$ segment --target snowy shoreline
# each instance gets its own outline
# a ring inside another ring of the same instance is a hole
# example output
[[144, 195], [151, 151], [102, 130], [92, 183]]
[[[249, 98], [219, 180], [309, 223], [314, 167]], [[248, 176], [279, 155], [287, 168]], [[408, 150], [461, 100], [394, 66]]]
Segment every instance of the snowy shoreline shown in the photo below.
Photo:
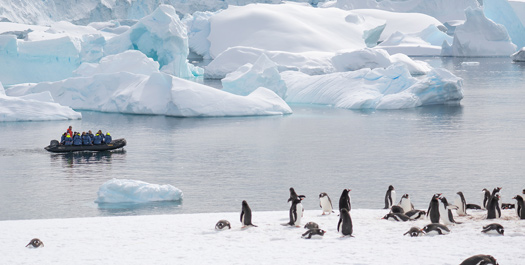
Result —
[[[328, 232], [321, 238], [308, 240], [300, 237], [306, 229], [280, 225], [288, 221], [288, 211], [253, 212], [253, 223], [259, 227], [240, 228], [239, 212], [144, 216], [0, 221], [3, 231], [0, 246], [4, 253], [2, 260], [8, 264], [67, 264], [74, 260], [76, 264], [237, 264], [320, 264], [458, 264], [472, 255], [487, 254], [494, 256], [500, 264], [520, 264], [525, 257], [525, 253], [520, 248], [525, 237], [524, 222], [518, 219], [514, 210], [504, 210], [502, 218], [493, 220], [485, 220], [485, 211], [470, 211], [469, 216], [456, 218], [461, 224], [449, 226], [451, 233], [443, 236], [426, 236], [414, 238], [402, 235], [413, 226], [423, 227], [430, 222], [426, 219], [408, 222], [395, 222], [380, 219], [389, 210], [369, 209], [353, 209], [351, 213], [354, 229], [354, 237], [341, 237], [336, 230], [338, 218], [337, 213], [322, 216], [320, 210], [305, 210], [302, 224], [312, 221]], [[482, 226], [495, 222], [502, 224], [506, 229], [505, 236], [481, 234]], [[232, 225], [232, 230], [217, 231], [213, 228], [219, 219], [228, 219]], [[46, 247], [34, 249], [23, 247], [35, 236], [43, 241]]]

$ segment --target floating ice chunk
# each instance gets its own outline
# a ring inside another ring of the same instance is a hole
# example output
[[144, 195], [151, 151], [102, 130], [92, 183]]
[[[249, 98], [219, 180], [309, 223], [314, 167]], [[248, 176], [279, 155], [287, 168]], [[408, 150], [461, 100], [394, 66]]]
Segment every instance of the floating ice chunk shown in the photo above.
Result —
[[524, 47], [515, 53], [511, 55], [512, 60], [516, 62], [525, 62], [525, 47]]
[[253, 64], [246, 64], [235, 71], [228, 74], [225, 78], [221, 80], [223, 88], [223, 90], [234, 94], [246, 96], [258, 88], [263, 87], [267, 88], [273, 91], [282, 98], [284, 98], [286, 93], [286, 86], [284, 82], [281, 78], [276, 64], [268, 58], [265, 54], [261, 54], [258, 60]]
[[464, 66], [479, 66], [480, 64], [480, 62], [462, 62], [461, 65]]
[[143, 181], [124, 179], [117, 179], [113, 178], [100, 186], [97, 195], [96, 203], [139, 203], [159, 201], [179, 201], [183, 199], [183, 194], [181, 190], [169, 184], [162, 185], [158, 184], [151, 184]]

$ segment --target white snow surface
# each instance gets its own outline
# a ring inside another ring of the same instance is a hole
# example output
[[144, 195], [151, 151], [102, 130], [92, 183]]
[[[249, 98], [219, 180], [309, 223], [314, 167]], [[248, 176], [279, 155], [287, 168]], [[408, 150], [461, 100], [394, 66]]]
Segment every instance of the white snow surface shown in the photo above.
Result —
[[[301, 223], [316, 222], [326, 233], [323, 237], [308, 239], [300, 238], [306, 229], [280, 225], [288, 222], [288, 211], [276, 211], [262, 212], [252, 208], [254, 227], [242, 228], [239, 220], [241, 204], [239, 201], [239, 212], [143, 216], [80, 218], [36, 220], [0, 221], [3, 232], [0, 247], [3, 251], [2, 261], [8, 264], [70, 264], [72, 260], [77, 264], [286, 264], [403, 264], [456, 265], [472, 255], [485, 254], [494, 256], [500, 264], [521, 264], [525, 256], [521, 246], [525, 237], [524, 221], [518, 219], [514, 210], [504, 210], [502, 218], [493, 220], [485, 220], [486, 210], [469, 211], [469, 216], [454, 218], [463, 224], [449, 225], [451, 232], [446, 235], [411, 237], [402, 235], [414, 226], [421, 228], [428, 224], [428, 220], [401, 222], [386, 221], [381, 219], [388, 211], [375, 209], [354, 209], [350, 212], [353, 224], [353, 237], [342, 237], [336, 230], [338, 219], [337, 213], [321, 216], [321, 210], [306, 210]], [[482, 234], [482, 227], [497, 222], [505, 228], [505, 236]], [[217, 221], [223, 219], [229, 220], [232, 226], [230, 230], [216, 231], [214, 227]], [[23, 247], [33, 238], [39, 238], [45, 245], [40, 248]], [[283, 208], [288, 206], [283, 202]]]
[[99, 187], [97, 194], [97, 198], [95, 202], [100, 203], [138, 203], [162, 201], [179, 201], [183, 199], [183, 194], [181, 190], [169, 184], [151, 184], [143, 181], [126, 179], [118, 179], [114, 178], [107, 181]]
[[511, 55], [512, 60], [516, 62], [525, 62], [525, 47], [524, 47], [515, 53]]

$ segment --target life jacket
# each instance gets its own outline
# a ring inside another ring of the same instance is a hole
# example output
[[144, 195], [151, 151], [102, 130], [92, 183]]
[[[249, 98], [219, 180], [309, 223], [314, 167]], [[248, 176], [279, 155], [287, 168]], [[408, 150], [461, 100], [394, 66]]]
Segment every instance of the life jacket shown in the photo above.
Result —
[[67, 135], [66, 135], [64, 143], [64, 145], [71, 145], [73, 144], [73, 140], [69, 134]]

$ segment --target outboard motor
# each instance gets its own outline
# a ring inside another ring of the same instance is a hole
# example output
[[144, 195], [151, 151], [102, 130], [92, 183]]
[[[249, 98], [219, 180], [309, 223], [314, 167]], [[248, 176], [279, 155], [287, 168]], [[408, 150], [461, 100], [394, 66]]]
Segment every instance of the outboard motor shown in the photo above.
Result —
[[59, 145], [59, 141], [55, 140], [51, 140], [50, 143], [50, 147], [55, 147]]

